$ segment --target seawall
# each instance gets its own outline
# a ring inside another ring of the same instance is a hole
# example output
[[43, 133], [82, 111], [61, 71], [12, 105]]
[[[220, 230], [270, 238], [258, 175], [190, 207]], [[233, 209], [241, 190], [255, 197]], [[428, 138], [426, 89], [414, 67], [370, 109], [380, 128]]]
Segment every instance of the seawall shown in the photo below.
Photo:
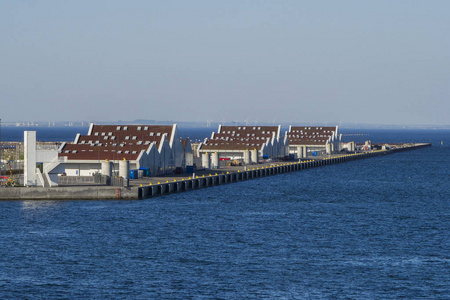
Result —
[[203, 188], [264, 177], [291, 172], [346, 162], [374, 157], [432, 146], [428, 143], [424, 144], [415, 144], [411, 146], [407, 146], [390, 150], [377, 150], [369, 152], [342, 155], [316, 160], [306, 160], [299, 162], [292, 162], [280, 163], [273, 166], [261, 167], [230, 173], [205, 176], [205, 175], [186, 180], [176, 180], [169, 182], [138, 187], [138, 199], [144, 199], [157, 196]]
[[246, 171], [228, 172], [225, 174], [207, 175], [197, 176], [194, 178], [179, 180], [175, 179], [171, 182], [168, 182], [136, 187], [84, 186], [62, 187], [45, 188], [39, 187], [0, 188], [0, 200], [90, 200], [97, 199], [101, 200], [130, 199], [145, 199], [163, 195], [226, 184], [285, 173], [298, 171], [335, 164], [391, 154], [399, 152], [417, 149], [431, 146], [430, 142], [422, 144], [416, 144], [388, 150], [379, 150], [368, 152], [331, 156], [333, 157], [315, 160], [311, 159], [298, 162], [286, 162], [268, 166], [256, 167], [252, 169], [248, 168]]
[[54, 187], [50, 188], [38, 187], [26, 187], [0, 188], [0, 200], [82, 200], [105, 199], [138, 199], [137, 195], [138, 193], [138, 188], [134, 187], [129, 188], [104, 186], [74, 186], [70, 187]]

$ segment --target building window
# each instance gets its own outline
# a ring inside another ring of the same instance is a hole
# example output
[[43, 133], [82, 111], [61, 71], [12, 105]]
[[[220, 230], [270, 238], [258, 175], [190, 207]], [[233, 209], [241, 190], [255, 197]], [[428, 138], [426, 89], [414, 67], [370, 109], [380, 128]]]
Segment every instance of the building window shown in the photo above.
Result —
[[145, 125], [144, 130], [148, 130], [148, 126], [146, 126]]
[[110, 132], [109, 131], [108, 136], [112, 136], [112, 132]]
[[126, 152], [125, 150], [125, 154], [129, 154], [129, 153], [128, 149]]
[[117, 126], [116, 129], [116, 130], [120, 130], [121, 128], [121, 126]]
[[94, 135], [97, 136], [100, 134], [97, 132], [95, 132]]
[[138, 130], [140, 131], [141, 130], [141, 126], [138, 126], [137, 129]]
[[132, 139], [135, 140], [137, 139], [137, 136], [133, 136]]
[[127, 136], [126, 135], [125, 140], [129, 140], [130, 138], [131, 137]]
[[104, 132], [102, 132], [101, 135], [104, 136], [107, 134]]
[[161, 133], [159, 132], [158, 131], [157, 136], [161, 136]]

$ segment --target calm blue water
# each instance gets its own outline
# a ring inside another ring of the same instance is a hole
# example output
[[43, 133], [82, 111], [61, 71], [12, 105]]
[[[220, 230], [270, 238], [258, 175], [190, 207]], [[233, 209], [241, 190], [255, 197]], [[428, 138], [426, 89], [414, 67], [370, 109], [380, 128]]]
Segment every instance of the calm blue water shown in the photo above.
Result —
[[450, 250], [450, 131], [373, 132], [372, 140], [379, 138], [385, 141], [433, 141], [433, 147], [370, 159], [325, 167], [140, 201], [0, 201], [0, 298], [65, 298], [200, 299], [307, 299], [328, 298], [373, 299], [424, 298], [449, 299]]
[[36, 131], [36, 137], [37, 141], [57, 142], [60, 141], [74, 141], [77, 133], [84, 135], [86, 135], [88, 131], [89, 127], [1, 127], [1, 141], [19, 141], [23, 142], [24, 136], [24, 131]]

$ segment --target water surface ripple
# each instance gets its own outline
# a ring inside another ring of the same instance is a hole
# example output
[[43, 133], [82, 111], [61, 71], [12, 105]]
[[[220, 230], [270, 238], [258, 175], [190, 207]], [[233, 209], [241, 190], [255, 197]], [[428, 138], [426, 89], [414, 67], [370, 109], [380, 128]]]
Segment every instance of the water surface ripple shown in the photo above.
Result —
[[450, 297], [448, 284], [450, 255], [449, 251], [450, 147], [432, 147], [413, 151], [297, 172], [140, 201], [4, 201], [0, 203], [0, 298], [48, 298], [219, 299], [306, 299], [329, 298], [361, 299], [434, 298], [442, 299]]

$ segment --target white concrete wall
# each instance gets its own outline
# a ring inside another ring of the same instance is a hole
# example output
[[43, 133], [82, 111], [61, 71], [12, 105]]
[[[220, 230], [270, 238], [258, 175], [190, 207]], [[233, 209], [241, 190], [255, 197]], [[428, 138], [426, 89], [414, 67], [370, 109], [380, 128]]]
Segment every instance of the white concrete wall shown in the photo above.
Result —
[[182, 167], [189, 166], [193, 166], [194, 157], [192, 149], [192, 146], [190, 140], [188, 140], [185, 146], [184, 151], [184, 158], [185, 156], [184, 166]]
[[86, 163], [86, 162], [79, 163], [73, 162], [69, 162], [71, 163], [66, 163], [65, 169], [66, 171], [66, 175], [69, 176], [91, 176], [96, 173], [101, 171], [101, 163], [99, 162]]
[[55, 150], [37, 150], [36, 153], [36, 162], [38, 162], [47, 163], [52, 162], [58, 159], [58, 150], [54, 149]]
[[182, 144], [180, 140], [180, 137], [177, 124], [174, 124], [172, 130], [171, 138], [169, 142], [171, 150], [172, 150], [173, 162], [173, 167], [182, 167], [183, 165], [185, 149], [184, 149]]
[[24, 184], [27, 186], [34, 186], [37, 184], [36, 171], [36, 131], [24, 131]]
[[164, 138], [163, 142], [160, 143], [159, 152], [160, 154], [159, 169], [161, 172], [165, 172], [173, 169], [174, 167], [174, 163], [173, 154], [172, 150], [168, 141]]
[[154, 176], [159, 172], [160, 158], [160, 154], [157, 148], [156, 147], [156, 143], [152, 143], [147, 150], [147, 151], [143, 152], [142, 155], [139, 160], [139, 167], [144, 167], [149, 169], [150, 171], [150, 176]]

